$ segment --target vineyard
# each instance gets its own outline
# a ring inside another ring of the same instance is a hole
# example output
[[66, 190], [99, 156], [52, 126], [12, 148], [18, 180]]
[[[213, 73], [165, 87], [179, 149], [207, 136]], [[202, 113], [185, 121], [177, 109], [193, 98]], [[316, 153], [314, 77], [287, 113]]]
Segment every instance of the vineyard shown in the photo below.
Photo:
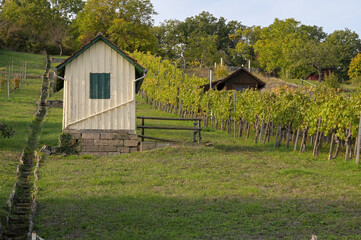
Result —
[[1, 67], [0, 70], [0, 91], [3, 86], [7, 87], [8, 94], [8, 98], [10, 97], [9, 95], [10, 89], [13, 92], [20, 89], [21, 84], [27, 77], [27, 66], [26, 62], [22, 64], [16, 69], [14, 69], [14, 64], [12, 61], [12, 64], [7, 67]]
[[[204, 118], [204, 127], [213, 127], [231, 131], [231, 122], [233, 121], [235, 137], [245, 135], [248, 139], [252, 130], [255, 142], [270, 142], [270, 137], [275, 135], [274, 146], [278, 147], [284, 142], [286, 148], [290, 148], [292, 142], [294, 151], [304, 152], [311, 149], [314, 156], [318, 156], [320, 148], [328, 143], [329, 149], [329, 161], [339, 156], [340, 148], [345, 149], [345, 160], [351, 160], [355, 154], [360, 116], [361, 102], [361, 91], [345, 94], [340, 91], [324, 87], [291, 89], [287, 87], [278, 88], [272, 91], [260, 92], [250, 89], [244, 92], [228, 91], [216, 91], [212, 90], [204, 92], [200, 86], [206, 84], [209, 80], [193, 76], [187, 76], [174, 64], [168, 60], [163, 60], [150, 54], [136, 52], [132, 55], [149, 71], [142, 87], [142, 95], [148, 103], [162, 110], [176, 113], [183, 117], [187, 116]], [[305, 148], [312, 145], [312, 149]]]

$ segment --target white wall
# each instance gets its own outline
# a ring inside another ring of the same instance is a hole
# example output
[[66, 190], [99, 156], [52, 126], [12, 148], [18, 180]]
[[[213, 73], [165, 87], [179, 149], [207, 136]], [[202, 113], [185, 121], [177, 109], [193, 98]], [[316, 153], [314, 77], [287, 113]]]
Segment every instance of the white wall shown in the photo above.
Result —
[[[64, 96], [63, 119], [63, 129], [118, 129], [135, 130], [135, 100], [134, 91], [135, 67], [131, 64], [123, 57], [104, 42], [100, 40], [82, 53], [65, 66]], [[90, 72], [95, 73], [110, 73], [110, 99], [90, 99]], [[131, 100], [133, 101], [125, 105], [102, 114], [90, 118], [88, 117]]]

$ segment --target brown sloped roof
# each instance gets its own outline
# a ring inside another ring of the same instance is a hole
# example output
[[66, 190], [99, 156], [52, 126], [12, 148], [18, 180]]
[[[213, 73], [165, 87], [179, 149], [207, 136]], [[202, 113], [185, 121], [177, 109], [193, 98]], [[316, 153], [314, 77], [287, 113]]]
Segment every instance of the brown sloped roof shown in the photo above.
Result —
[[[240, 68], [229, 75], [226, 78], [222, 79], [212, 82], [212, 87], [214, 90], [218, 86], [224, 83], [228, 80], [232, 78], [234, 76], [238, 74], [243, 71], [244, 72], [249, 75], [257, 82], [260, 87], [258, 88], [262, 88], [267, 84], [260, 79], [254, 75], [249, 71], [244, 68], [245, 67], [240, 67]], [[201, 86], [206, 91], [210, 90], [209, 89], [209, 84], [206, 84]]]

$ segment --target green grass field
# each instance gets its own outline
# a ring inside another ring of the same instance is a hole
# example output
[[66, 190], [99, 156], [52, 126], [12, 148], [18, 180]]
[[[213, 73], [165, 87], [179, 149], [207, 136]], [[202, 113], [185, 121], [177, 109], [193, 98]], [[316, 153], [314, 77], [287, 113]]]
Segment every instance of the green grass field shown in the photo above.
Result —
[[7, 86], [1, 86], [0, 91], [0, 123], [5, 123], [10, 126], [15, 130], [15, 135], [8, 139], [0, 137], [0, 216], [4, 216], [6, 203], [13, 189], [16, 175], [16, 167], [19, 163], [21, 152], [25, 145], [29, 131], [29, 126], [36, 110], [36, 101], [39, 99], [41, 82], [40, 76], [44, 70], [43, 69], [45, 65], [45, 56], [41, 55], [14, 52], [10, 51], [0, 50], [0, 67], [7, 67], [8, 69], [9, 64], [14, 66], [14, 72], [18, 71], [26, 62], [27, 66], [27, 74], [28, 78], [23, 82], [22, 82], [19, 90], [10, 91], [10, 98], [8, 98]]
[[[249, 139], [233, 137], [222, 131], [207, 128], [202, 131], [203, 142], [211, 142], [212, 146], [184, 144], [145, 152], [138, 152], [115, 157], [71, 156], [46, 156], [42, 161], [39, 174], [38, 210], [35, 220], [35, 230], [43, 239], [310, 239], [312, 234], [317, 234], [319, 239], [360, 239], [361, 225], [361, 167], [356, 166], [354, 162], [345, 162], [342, 155], [333, 162], [327, 161], [326, 145], [318, 158], [312, 157], [310, 146], [307, 153], [302, 154], [283, 148], [273, 149], [273, 143], [255, 144]], [[0, 139], [0, 216], [4, 213], [3, 208], [14, 184], [16, 167], [28, 133], [28, 127], [36, 109], [35, 103], [40, 95], [40, 79], [33, 79], [18, 92], [13, 93], [8, 101], [4, 89], [0, 93], [0, 122], [4, 121], [14, 127], [16, 135], [9, 139]], [[62, 108], [50, 108], [42, 126], [39, 144], [57, 145], [57, 139], [61, 131]], [[146, 135], [190, 142], [193, 134], [189, 131], [154, 131], [146, 129]], [[137, 97], [137, 116], [178, 117], [153, 109]], [[146, 121], [146, 125], [162, 126], [170, 124], [174, 126], [191, 126], [191, 123]], [[38, 58], [39, 66], [44, 63], [45, 56], [29, 55], [29, 58]], [[0, 60], [10, 58], [5, 55], [12, 52], [0, 51]], [[51, 99], [61, 98], [61, 93], [56, 93]]]
[[[183, 145], [114, 157], [68, 156], [45, 157], [40, 169], [39, 192], [38, 196], [39, 206], [36, 222], [36, 230], [39, 235], [47, 239], [240, 239], [310, 239], [312, 234], [317, 234], [320, 239], [360, 239], [361, 223], [360, 214], [361, 200], [360, 189], [361, 169], [352, 162], [344, 162], [341, 158], [329, 163], [325, 152], [316, 159], [309, 153], [301, 154], [282, 148], [275, 150], [272, 144], [255, 144], [243, 138], [236, 139], [224, 132], [207, 128], [203, 133], [203, 141], [211, 142], [213, 147]], [[137, 108], [137, 116], [176, 116], [153, 109], [138, 98]], [[157, 131], [148, 133], [153, 136], [191, 141], [192, 137], [190, 132], [175, 132], [168, 135], [164, 132]], [[58, 109], [52, 109], [48, 116], [52, 115], [61, 116]], [[54, 124], [55, 119], [45, 123], [44, 128]], [[170, 122], [177, 127], [183, 122]], [[169, 123], [153, 122], [157, 126]], [[58, 128], [62, 123], [58, 120]]]

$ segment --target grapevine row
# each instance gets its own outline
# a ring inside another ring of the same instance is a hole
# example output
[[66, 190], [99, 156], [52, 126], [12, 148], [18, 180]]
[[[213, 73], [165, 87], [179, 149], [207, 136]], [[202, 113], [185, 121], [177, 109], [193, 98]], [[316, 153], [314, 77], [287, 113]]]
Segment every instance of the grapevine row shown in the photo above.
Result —
[[345, 145], [346, 151], [345, 159], [350, 160], [354, 154], [351, 146], [357, 142], [357, 138], [361, 106], [361, 92], [357, 91], [349, 94], [341, 93], [336, 90], [324, 88], [311, 88], [293, 89], [285, 87], [281, 87], [271, 91], [260, 92], [256, 90], [249, 89], [244, 92], [226, 91], [219, 91], [211, 90], [204, 92], [201, 86], [207, 83], [207, 79], [187, 75], [171, 62], [152, 55], [136, 52], [132, 55], [149, 71], [142, 87], [142, 93], [146, 100], [155, 107], [176, 113], [184, 117], [188, 114], [204, 118], [204, 123], [207, 127], [209, 123], [224, 130], [226, 124], [229, 130], [231, 120], [236, 121], [238, 128], [237, 136], [241, 136], [244, 130], [248, 139], [251, 129], [255, 132], [253, 141], [269, 142], [271, 135], [276, 135], [275, 147], [279, 147], [283, 139], [288, 149], [290, 143], [294, 143], [294, 150], [306, 151], [306, 143], [310, 138], [313, 148], [313, 155], [317, 156], [321, 145], [325, 140], [330, 144], [329, 155], [330, 160], [337, 157], [341, 145]]

